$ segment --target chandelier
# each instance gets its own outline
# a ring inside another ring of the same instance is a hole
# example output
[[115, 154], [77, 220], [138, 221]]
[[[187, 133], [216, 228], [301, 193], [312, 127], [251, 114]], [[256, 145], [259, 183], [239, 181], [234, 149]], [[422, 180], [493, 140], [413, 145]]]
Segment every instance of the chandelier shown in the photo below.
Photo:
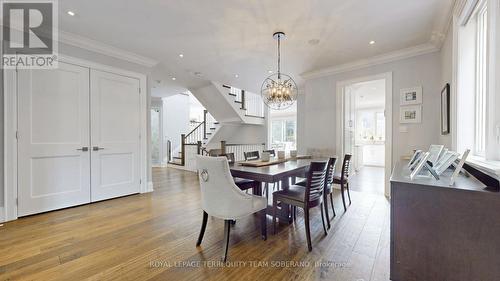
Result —
[[264, 102], [269, 108], [276, 110], [282, 110], [287, 108], [294, 104], [297, 98], [297, 92], [298, 94], [297, 86], [294, 80], [288, 75], [281, 72], [281, 68], [280, 64], [281, 62], [280, 43], [281, 39], [285, 38], [285, 32], [277, 32], [273, 34], [273, 38], [277, 40], [278, 54], [277, 72], [267, 77], [264, 81], [261, 88], [261, 95]]

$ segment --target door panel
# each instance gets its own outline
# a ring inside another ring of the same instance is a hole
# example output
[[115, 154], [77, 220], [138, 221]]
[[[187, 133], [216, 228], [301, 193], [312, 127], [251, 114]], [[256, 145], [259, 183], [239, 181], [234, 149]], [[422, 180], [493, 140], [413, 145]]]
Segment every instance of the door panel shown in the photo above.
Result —
[[23, 216], [58, 209], [90, 202], [90, 152], [78, 150], [84, 147], [89, 147], [89, 69], [61, 62], [58, 69], [50, 70], [18, 70], [18, 131], [19, 135], [18, 148], [18, 215]]
[[91, 142], [93, 149], [91, 159], [92, 165], [91, 195], [92, 202], [131, 194], [140, 192], [140, 107], [139, 80], [106, 72], [91, 70]]

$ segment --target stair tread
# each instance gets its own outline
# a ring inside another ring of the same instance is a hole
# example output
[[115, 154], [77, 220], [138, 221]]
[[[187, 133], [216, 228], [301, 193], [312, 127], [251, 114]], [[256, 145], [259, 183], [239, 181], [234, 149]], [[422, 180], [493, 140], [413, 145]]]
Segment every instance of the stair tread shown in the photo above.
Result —
[[258, 116], [245, 114], [245, 116], [250, 117], [260, 118], [264, 119], [266, 117], [260, 116]]

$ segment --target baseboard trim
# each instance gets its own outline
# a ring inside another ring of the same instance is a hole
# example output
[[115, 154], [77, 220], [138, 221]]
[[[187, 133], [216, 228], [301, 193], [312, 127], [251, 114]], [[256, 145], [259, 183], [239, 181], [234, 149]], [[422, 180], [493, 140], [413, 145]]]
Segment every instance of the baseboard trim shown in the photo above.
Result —
[[151, 181], [149, 181], [147, 185], [147, 189], [145, 193], [152, 192], [154, 191], [153, 182]]

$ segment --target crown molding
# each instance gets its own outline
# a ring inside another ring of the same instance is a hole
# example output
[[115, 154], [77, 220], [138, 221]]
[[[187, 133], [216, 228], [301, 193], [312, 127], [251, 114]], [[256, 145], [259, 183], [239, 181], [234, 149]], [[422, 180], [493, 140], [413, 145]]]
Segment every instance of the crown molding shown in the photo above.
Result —
[[98, 53], [130, 62], [151, 68], [159, 63], [156, 60], [143, 56], [100, 42], [78, 35], [60, 30], [59, 31], [59, 42], [81, 48]]
[[442, 11], [438, 16], [432, 32], [430, 39], [430, 43], [434, 44], [438, 49], [441, 49], [448, 33], [453, 20], [453, 16], [458, 2], [463, 0], [453, 0], [453, 2], [449, 5], [448, 9]]
[[300, 75], [303, 79], [307, 80], [350, 71], [387, 63], [395, 61], [409, 58], [430, 53], [437, 52], [441, 50], [434, 44], [430, 42], [423, 44], [391, 52], [373, 57], [356, 61], [322, 69], [308, 72], [304, 73]]

